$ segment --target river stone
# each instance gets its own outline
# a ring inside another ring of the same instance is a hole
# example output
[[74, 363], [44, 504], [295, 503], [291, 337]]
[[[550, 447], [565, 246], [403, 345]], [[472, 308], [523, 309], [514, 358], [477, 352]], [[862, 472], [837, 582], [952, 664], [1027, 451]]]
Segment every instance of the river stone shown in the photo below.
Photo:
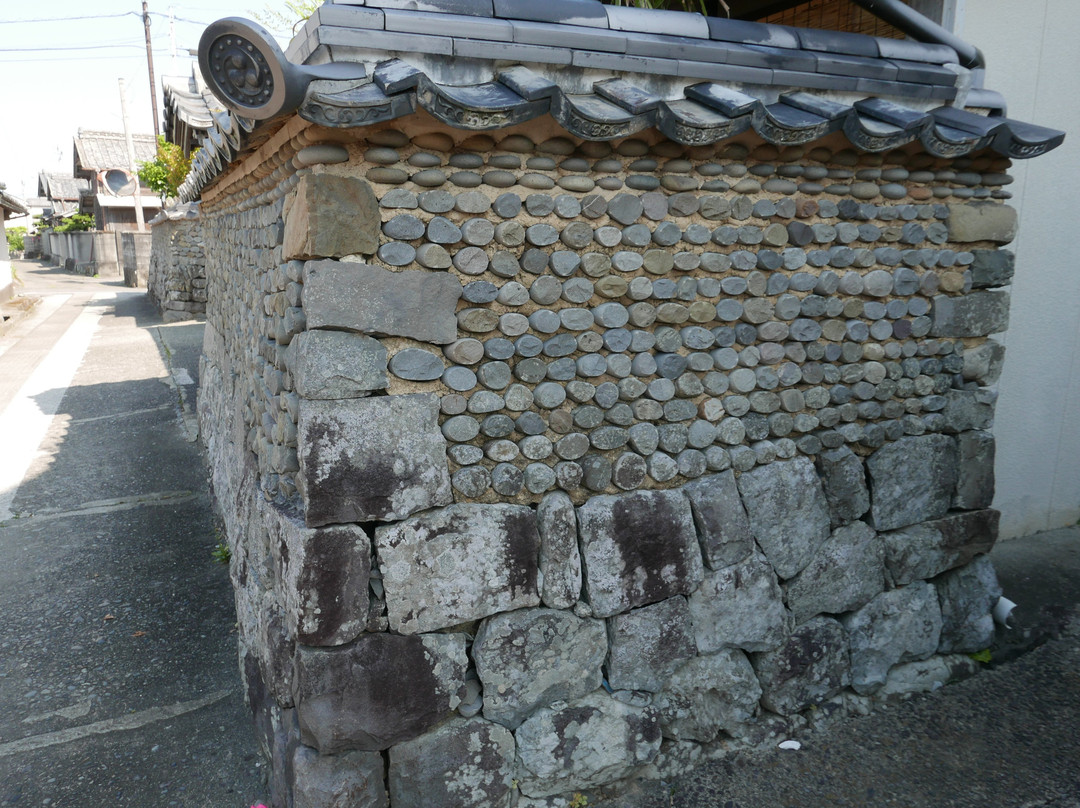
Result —
[[992, 433], [983, 431], [968, 431], [958, 434], [957, 440], [959, 463], [956, 493], [951, 507], [968, 510], [988, 508], [992, 504], [995, 482], [994, 473], [995, 442]]
[[859, 521], [837, 528], [820, 548], [811, 561], [799, 574], [784, 583], [786, 602], [798, 625], [819, 614], [838, 614], [861, 607], [885, 589], [885, 553], [882, 541], [868, 525]]
[[325, 755], [349, 750], [378, 751], [413, 738], [437, 724], [457, 708], [464, 693], [466, 663], [465, 634], [440, 634], [408, 637], [382, 633], [364, 635], [348, 646], [328, 650], [297, 646], [294, 695], [301, 741]]
[[793, 715], [810, 706], [820, 704], [833, 697], [849, 684], [851, 679], [847, 638], [843, 626], [836, 620], [825, 617], [816, 617], [795, 629], [780, 647], [772, 651], [751, 655], [752, 665], [762, 689], [761, 702], [766, 708], [782, 715]]
[[866, 462], [871, 484], [871, 523], [879, 531], [890, 530], [941, 517], [946, 513], [952, 501], [958, 475], [958, 454], [955, 441], [944, 434], [904, 437], [877, 450]]
[[585, 578], [585, 593], [595, 616], [608, 617], [635, 607], [692, 591], [702, 579], [703, 569], [689, 502], [677, 491], [639, 491], [625, 494], [596, 496], [577, 509]]
[[978, 557], [968, 565], [948, 572], [935, 579], [933, 583], [938, 595], [942, 616], [942, 631], [937, 653], [976, 653], [989, 647], [994, 640], [995, 630], [992, 610], [1002, 592], [991, 560], [986, 555]]
[[308, 328], [344, 329], [368, 334], [402, 336], [434, 344], [447, 344], [457, 339], [456, 304], [462, 293], [461, 282], [452, 275], [418, 270], [391, 271], [366, 264], [325, 260], [308, 262], [305, 266], [303, 299]]
[[631, 706], [599, 690], [578, 700], [539, 709], [519, 727], [515, 734], [517, 743], [519, 790], [527, 797], [539, 798], [590, 788], [621, 779], [640, 767], [653, 761], [659, 753], [662, 738], [657, 711], [649, 706]]
[[299, 478], [303, 484], [306, 523], [310, 528], [326, 524], [401, 519], [415, 512], [452, 502], [446, 455], [446, 441], [438, 427], [438, 398], [432, 394], [411, 394], [329, 402], [300, 399], [298, 425]]
[[[477, 808], [506, 803], [514, 789], [515, 745], [512, 733], [503, 727], [478, 719], [455, 718], [445, 724], [419, 737], [393, 747], [389, 754], [389, 774], [387, 784], [391, 802], [394, 808]], [[369, 803], [354, 803], [365, 808]]]
[[709, 569], [720, 569], [742, 561], [753, 551], [754, 539], [745, 509], [740, 498], [733, 471], [727, 471], [720, 474], [703, 477], [685, 485], [682, 489], [690, 501], [705, 564]]
[[910, 526], [903, 529], [880, 534], [885, 544], [886, 563], [890, 576], [898, 586], [919, 580], [932, 578], [947, 570], [967, 564], [976, 556], [990, 551], [997, 539], [1000, 514], [995, 510], [988, 509], [977, 511], [951, 514], [940, 519]]
[[783, 604], [782, 593], [774, 572], [760, 553], [756, 552], [741, 563], [707, 573], [701, 586], [691, 594], [688, 601], [697, 645], [701, 653], [713, 653], [725, 647], [737, 647], [749, 651], [764, 651], [777, 647], [787, 634], [789, 618]]
[[689, 609], [685, 598], [678, 596], [607, 619], [607, 632], [609, 649], [606, 667], [608, 683], [614, 690], [640, 690], [654, 692], [660, 691], [671, 674], [685, 661], [695, 656], [697, 651], [692, 629]]
[[444, 371], [442, 359], [437, 355], [429, 351], [418, 348], [407, 348], [393, 355], [389, 363], [389, 368], [392, 373], [400, 378], [411, 381], [430, 381], [440, 378]]
[[870, 499], [862, 460], [846, 447], [824, 452], [817, 457], [817, 466], [830, 510], [833, 527], [848, 524], [861, 517], [870, 509]]
[[664, 737], [676, 740], [691, 740], [706, 743], [714, 741], [721, 731], [731, 732], [739, 726], [750, 721], [757, 707], [762, 691], [750, 662], [743, 651], [728, 648], [713, 655], [696, 657], [687, 662], [673, 674], [655, 700]]
[[544, 496], [537, 508], [537, 523], [540, 540], [539, 557], [539, 567], [542, 577], [542, 602], [552, 609], [569, 608], [577, 602], [581, 591], [582, 578], [581, 559], [578, 548], [576, 514], [570, 497], [565, 492], [554, 492]]
[[358, 178], [319, 173], [301, 175], [284, 215], [285, 223], [281, 252], [283, 260], [330, 258], [359, 254], [372, 256], [379, 247], [380, 225], [379, 203], [369, 183]]
[[848, 633], [851, 661], [852, 687], [860, 694], [872, 694], [884, 684], [890, 668], [898, 663], [924, 659], [935, 653], [939, 643], [942, 625], [941, 611], [934, 586], [921, 581], [882, 593], [859, 610], [842, 617], [841, 621]]
[[292, 800], [293, 808], [324, 808], [335, 805], [362, 805], [368, 808], [388, 808], [384, 784], [384, 761], [381, 753], [354, 751], [331, 756], [318, 754], [316, 750], [297, 744], [291, 760]]
[[335, 646], [350, 642], [364, 630], [369, 610], [370, 538], [358, 525], [332, 525], [313, 529], [305, 526], [303, 522], [268, 504], [263, 507], [263, 518], [273, 557], [285, 627], [290, 637], [308, 646]]
[[483, 717], [515, 730], [536, 708], [584, 696], [600, 686], [602, 679], [601, 667], [607, 653], [607, 641], [603, 622], [595, 619], [582, 619], [567, 611], [547, 609], [525, 609], [506, 614], [499, 614], [485, 620], [477, 632], [472, 648], [472, 655], [484, 689]]
[[407, 634], [438, 630], [503, 611], [539, 605], [538, 566], [540, 540], [533, 510], [523, 506], [461, 503], [376, 529], [375, 538], [391, 630]]
[[790, 578], [802, 569], [829, 535], [830, 515], [821, 482], [810, 459], [801, 457], [776, 462], [747, 471], [739, 477], [738, 485], [754, 536], [780, 578]]
[[286, 362], [292, 376], [296, 393], [307, 399], [341, 399], [361, 397], [374, 390], [385, 389], [387, 382], [387, 351], [378, 340], [362, 335], [339, 331], [312, 330], [303, 332], [294, 337], [286, 350]]

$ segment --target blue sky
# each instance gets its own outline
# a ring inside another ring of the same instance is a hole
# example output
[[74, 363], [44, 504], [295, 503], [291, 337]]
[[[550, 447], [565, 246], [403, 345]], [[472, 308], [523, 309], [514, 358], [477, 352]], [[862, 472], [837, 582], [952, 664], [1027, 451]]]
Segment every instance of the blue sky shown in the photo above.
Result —
[[[126, 80], [127, 103], [132, 133], [153, 133], [141, 0], [52, 0], [38, 3], [5, 1], [0, 6], [0, 179], [15, 196], [35, 196], [39, 171], [72, 170], [72, 141], [79, 128], [123, 132], [118, 78]], [[167, 4], [166, 0], [149, 0], [153, 55], [160, 120], [161, 75], [189, 75], [193, 59], [186, 50], [196, 48], [204, 26], [224, 16], [251, 18], [269, 6], [283, 10], [284, 3], [261, 0], [192, 0]], [[176, 58], [172, 54], [170, 11], [174, 16]]]

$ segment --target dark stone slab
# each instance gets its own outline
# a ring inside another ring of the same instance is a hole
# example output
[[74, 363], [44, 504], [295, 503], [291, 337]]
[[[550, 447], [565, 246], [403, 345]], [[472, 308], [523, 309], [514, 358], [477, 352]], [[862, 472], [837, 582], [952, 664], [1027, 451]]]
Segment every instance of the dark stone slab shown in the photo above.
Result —
[[870, 499], [863, 462], [847, 446], [839, 449], [826, 451], [818, 456], [817, 464], [834, 526], [847, 524], [863, 516], [870, 508]]
[[826, 617], [816, 617], [794, 630], [780, 647], [772, 651], [752, 654], [750, 658], [762, 690], [761, 702], [766, 708], [782, 715], [791, 715], [834, 696], [850, 683], [850, 673], [847, 636], [843, 626], [836, 620]]
[[937, 592], [942, 614], [942, 631], [937, 653], [975, 653], [987, 649], [994, 640], [995, 628], [992, 612], [995, 603], [1003, 595], [992, 562], [988, 556], [979, 556], [967, 565], [950, 571], [933, 580]]
[[984, 510], [950, 514], [944, 518], [881, 534], [885, 545], [887, 569], [895, 584], [902, 585], [918, 580], [932, 578], [947, 570], [967, 564], [978, 555], [989, 552], [996, 542], [1000, 515], [997, 510]]
[[872, 501], [871, 522], [878, 531], [891, 530], [944, 516], [953, 500], [958, 473], [958, 457], [955, 440], [942, 434], [904, 437], [878, 450], [867, 461], [866, 466], [870, 476]]
[[957, 437], [959, 456], [958, 482], [952, 506], [959, 509], [970, 510], [989, 508], [992, 503], [995, 485], [994, 467], [995, 449], [995, 441], [991, 432], [979, 431], [961, 432]]
[[608, 649], [606, 668], [608, 682], [614, 690], [641, 690], [655, 692], [662, 689], [669, 676], [686, 661], [697, 654], [689, 610], [685, 598], [678, 596], [607, 619]]
[[974, 259], [970, 267], [973, 288], [987, 288], [998, 287], [1010, 284], [1015, 270], [1015, 255], [1012, 251], [1003, 249], [991, 250], [985, 250], [977, 249], [972, 251]]
[[754, 550], [754, 538], [746, 512], [740, 497], [733, 472], [728, 471], [700, 478], [683, 486], [682, 490], [689, 498], [705, 564], [709, 569], [721, 569], [744, 560]]
[[342, 805], [361, 805], [367, 808], [388, 808], [384, 781], [384, 760], [380, 753], [372, 751], [354, 751], [333, 755], [322, 755], [310, 747], [297, 745], [291, 761], [292, 801], [294, 808], [330, 808]]

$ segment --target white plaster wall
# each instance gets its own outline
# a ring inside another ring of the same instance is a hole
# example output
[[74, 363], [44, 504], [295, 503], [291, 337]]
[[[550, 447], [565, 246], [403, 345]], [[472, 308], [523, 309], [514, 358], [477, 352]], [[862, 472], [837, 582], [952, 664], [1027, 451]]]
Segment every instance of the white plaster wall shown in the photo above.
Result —
[[1067, 131], [1062, 147], [1040, 157], [1013, 163], [1012, 203], [1020, 212], [1019, 238], [1011, 245], [1017, 256], [1004, 369], [999, 385], [1000, 394], [994, 430], [997, 442], [995, 507], [1002, 511], [1001, 536], [1011, 538], [1076, 523], [1080, 516], [1080, 265], [1080, 89], [1080, 19], [1076, 0], [970, 0], [961, 6], [956, 33], [985, 52], [987, 64], [986, 87], [1004, 93], [1010, 117]]

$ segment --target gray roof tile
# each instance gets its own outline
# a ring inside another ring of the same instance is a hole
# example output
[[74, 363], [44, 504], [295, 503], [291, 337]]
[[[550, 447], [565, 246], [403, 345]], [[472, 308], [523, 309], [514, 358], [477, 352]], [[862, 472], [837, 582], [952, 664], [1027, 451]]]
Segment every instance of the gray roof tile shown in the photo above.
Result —
[[723, 18], [715, 18], [709, 17], [708, 22], [711, 38], [719, 40], [744, 44], [753, 44], [792, 49], [801, 48], [796, 30], [783, 26]]
[[605, 6], [609, 27], [613, 29], [646, 33], [708, 39], [710, 35], [707, 19], [701, 14], [680, 11], [639, 8], [634, 6], [610, 6]]
[[516, 20], [512, 24], [514, 41], [525, 44], [544, 45], [565, 48], [573, 48], [621, 53], [626, 52], [627, 36], [622, 32], [578, 26], [562, 26], [555, 24]]
[[493, 0], [495, 16], [508, 19], [529, 20], [599, 28], [608, 28], [608, 20], [605, 8], [598, 0]]
[[513, 27], [510, 22], [503, 20], [462, 15], [409, 13], [391, 9], [385, 9], [385, 29], [391, 31], [446, 36], [509, 42], [513, 40]]
[[365, 4], [369, 7], [404, 10], [410, 11], [443, 13], [472, 16], [489, 17], [493, 16], [493, 7], [492, 0], [365, 0]]

